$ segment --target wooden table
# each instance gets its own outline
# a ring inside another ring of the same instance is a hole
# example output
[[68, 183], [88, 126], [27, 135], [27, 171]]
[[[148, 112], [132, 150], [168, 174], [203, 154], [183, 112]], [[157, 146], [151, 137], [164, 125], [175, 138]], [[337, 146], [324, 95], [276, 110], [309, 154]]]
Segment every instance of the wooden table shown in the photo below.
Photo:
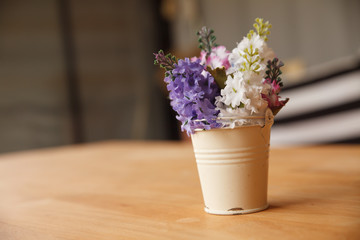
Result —
[[304, 239], [360, 239], [360, 146], [329, 146], [271, 149], [269, 180], [269, 196], [270, 208], [265, 211], [248, 215], [222, 216], [211, 215], [204, 212], [201, 191], [191, 145], [187, 143], [167, 142], [106, 142], [94, 144], [72, 146], [0, 155], [0, 240], [55, 239], [131, 239]]

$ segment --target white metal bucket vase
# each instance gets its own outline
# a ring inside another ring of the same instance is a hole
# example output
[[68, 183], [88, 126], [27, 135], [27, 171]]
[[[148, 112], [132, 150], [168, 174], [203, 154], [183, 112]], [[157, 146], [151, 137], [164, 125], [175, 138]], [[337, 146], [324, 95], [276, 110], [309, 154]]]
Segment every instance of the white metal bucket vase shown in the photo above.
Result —
[[264, 126], [256, 125], [236, 127], [232, 129], [228, 128], [213, 129], [206, 131], [197, 131], [191, 136], [199, 174], [205, 206], [205, 211], [212, 214], [227, 215], [242, 214], [251, 213], [263, 210], [268, 207], [267, 196], [268, 172], [268, 160], [270, 136], [270, 132], [274, 117], [270, 109], [267, 109], [265, 116]]

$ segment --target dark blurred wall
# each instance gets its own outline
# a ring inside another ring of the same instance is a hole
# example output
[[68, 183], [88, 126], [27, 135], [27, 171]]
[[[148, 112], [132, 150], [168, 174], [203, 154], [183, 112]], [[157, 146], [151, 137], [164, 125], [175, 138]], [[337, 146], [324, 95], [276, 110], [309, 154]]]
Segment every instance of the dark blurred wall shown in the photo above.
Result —
[[56, 12], [56, 1], [14, 1], [0, 1], [0, 104], [0, 151], [10, 151], [38, 147], [52, 146], [71, 142], [71, 133], [67, 103], [67, 92], [65, 80], [62, 50], [58, 19]]
[[125, 1], [106, 0], [102, 1], [8, 0], [2, 0], [0, 6], [0, 152], [12, 151], [35, 148], [110, 139], [168, 139], [174, 137], [174, 130], [169, 122], [168, 104], [164, 95], [160, 90], [160, 83], [154, 78], [156, 68], [152, 65], [153, 59], [152, 54], [158, 47], [160, 29], [157, 21], [159, 17], [157, 1], [143, 1], [139, 0]]
[[[83, 110], [84, 128], [84, 139], [92, 141], [110, 138], [149, 138], [148, 132], [150, 111], [153, 104], [157, 105], [161, 104], [161, 99], [154, 99], [155, 93], [153, 78], [152, 53], [154, 49], [155, 41], [153, 34], [155, 27], [151, 1], [71, 1], [71, 16], [73, 23], [74, 40], [77, 59], [76, 64], [80, 85], [80, 91]], [[163, 137], [160, 133], [150, 137]]]

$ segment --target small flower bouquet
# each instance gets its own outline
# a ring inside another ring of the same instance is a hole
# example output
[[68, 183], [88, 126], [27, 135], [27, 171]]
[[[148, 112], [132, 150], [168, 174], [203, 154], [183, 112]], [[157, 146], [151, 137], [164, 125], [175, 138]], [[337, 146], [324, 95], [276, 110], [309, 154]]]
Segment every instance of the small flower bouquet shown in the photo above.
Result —
[[200, 57], [178, 59], [170, 54], [165, 55], [163, 51], [159, 51], [155, 56], [155, 63], [165, 69], [165, 79], [172, 107], [177, 113], [177, 119], [181, 121], [181, 129], [191, 135], [205, 204], [205, 211], [214, 214], [228, 215], [250, 213], [268, 208], [267, 197], [268, 159], [270, 136], [270, 129], [273, 123], [273, 116], [287, 103], [288, 99], [282, 100], [279, 95], [282, 85], [280, 68], [284, 65], [275, 55], [272, 49], [268, 47], [266, 43], [271, 25], [261, 19], [256, 19], [254, 27], [232, 51], [227, 51], [224, 46], [218, 46], [215, 41], [214, 31], [204, 27], [198, 32], [201, 51]]
[[254, 27], [256, 32], [252, 29], [230, 53], [224, 46], [218, 46], [215, 42], [216, 38], [213, 30], [203, 27], [198, 33], [201, 52], [199, 57], [178, 59], [170, 54], [165, 55], [162, 49], [155, 55], [155, 63], [165, 69], [165, 78], [172, 108], [177, 112], [177, 119], [182, 122], [181, 129], [190, 135], [199, 129], [207, 130], [217, 128], [232, 127], [246, 125], [263, 124], [263, 121], [256, 120], [264, 116], [267, 108], [271, 109], [274, 115], [285, 105], [288, 99], [281, 100], [279, 94], [282, 86], [280, 69], [284, 64], [276, 58], [272, 49], [267, 46], [267, 37], [270, 33], [271, 24], [257, 18]]

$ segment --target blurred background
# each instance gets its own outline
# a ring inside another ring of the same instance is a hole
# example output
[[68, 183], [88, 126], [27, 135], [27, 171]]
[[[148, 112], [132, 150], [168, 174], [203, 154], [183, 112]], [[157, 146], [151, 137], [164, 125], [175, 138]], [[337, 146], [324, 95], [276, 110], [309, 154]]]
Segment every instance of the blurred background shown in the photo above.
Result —
[[285, 63], [283, 80], [285, 85], [281, 96], [290, 98], [288, 105], [278, 114], [272, 133], [272, 145], [340, 143], [360, 143], [360, 0], [276, 0], [272, 1], [260, 0], [134, 0], [130, 1], [120, 0], [0, 0], [0, 152], [6, 152], [112, 139], [179, 140], [184, 137], [179, 131], [174, 112], [170, 108], [161, 71], [153, 63], [153, 53], [161, 49], [172, 52], [179, 57], [190, 57], [198, 55], [196, 32], [204, 25], [214, 29], [218, 43], [231, 50], [249, 31], [256, 17], [261, 17], [271, 22], [273, 26], [268, 44]]

